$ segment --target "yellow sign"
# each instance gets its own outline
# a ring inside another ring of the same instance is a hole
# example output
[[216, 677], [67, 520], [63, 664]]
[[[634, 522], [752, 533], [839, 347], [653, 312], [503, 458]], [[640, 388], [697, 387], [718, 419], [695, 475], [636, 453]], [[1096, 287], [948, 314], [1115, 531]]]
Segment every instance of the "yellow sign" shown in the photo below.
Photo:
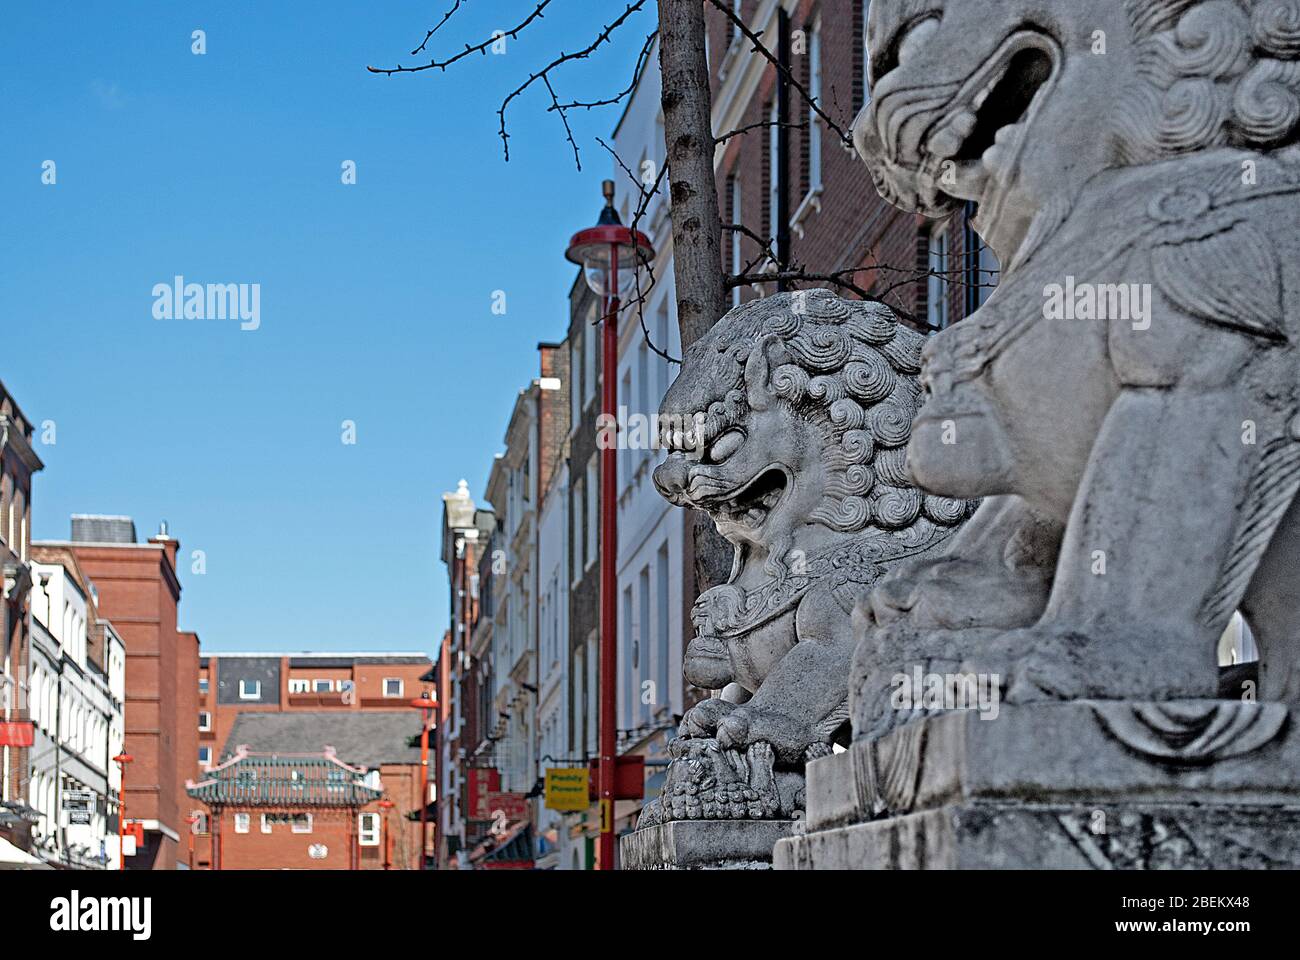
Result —
[[613, 800], [609, 798], [603, 798], [599, 802], [600, 804], [601, 822], [600, 833], [613, 833]]
[[590, 806], [589, 791], [589, 773], [586, 767], [570, 767], [568, 768], [548, 768], [545, 773], [545, 807], [556, 811], [571, 812], [586, 810]]

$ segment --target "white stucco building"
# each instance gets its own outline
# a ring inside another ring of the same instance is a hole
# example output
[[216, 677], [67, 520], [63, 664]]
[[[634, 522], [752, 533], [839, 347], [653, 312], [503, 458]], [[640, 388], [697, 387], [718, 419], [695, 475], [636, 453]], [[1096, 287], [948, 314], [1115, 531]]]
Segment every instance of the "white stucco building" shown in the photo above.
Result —
[[111, 759], [122, 752], [124, 736], [125, 647], [111, 623], [98, 616], [94, 584], [81, 572], [70, 550], [53, 545], [33, 544], [31, 603], [32, 623], [29, 701], [36, 732], [28, 770], [30, 803], [41, 815], [33, 831], [33, 852], [48, 860], [83, 868], [115, 868], [117, 864], [117, 808], [121, 784], [120, 769]]
[[[666, 761], [665, 746], [685, 708], [681, 672], [685, 610], [684, 541], [688, 534], [689, 514], [668, 504], [654, 488], [651, 475], [663, 452], [647, 443], [621, 443], [618, 455], [618, 526], [619, 706], [620, 752], [645, 753], [650, 764]], [[635, 305], [624, 309], [620, 321], [618, 399], [629, 420], [637, 414], [653, 421], [666, 390], [680, 368], [654, 349], [680, 359], [667, 177], [635, 226], [649, 237], [656, 252], [653, 283], [639, 312]], [[647, 186], [653, 183], [665, 159], [658, 49], [650, 51], [646, 66], [614, 133], [614, 150]], [[637, 185], [615, 164], [616, 204], [624, 224], [631, 227], [641, 199]], [[654, 430], [621, 430], [623, 440], [654, 439]], [[621, 826], [641, 804], [621, 801], [618, 813]], [[654, 765], [648, 770], [647, 798], [653, 796], [659, 780]]]

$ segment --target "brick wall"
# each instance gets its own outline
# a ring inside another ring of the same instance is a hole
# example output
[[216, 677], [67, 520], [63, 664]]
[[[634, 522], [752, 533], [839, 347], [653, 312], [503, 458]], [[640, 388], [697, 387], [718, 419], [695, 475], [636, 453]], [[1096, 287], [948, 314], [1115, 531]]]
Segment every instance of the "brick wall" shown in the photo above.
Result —
[[[181, 835], [189, 805], [184, 793], [184, 781], [197, 773], [197, 654], [179, 649], [193, 645], [193, 634], [183, 637], [176, 628], [180, 586], [175, 569], [177, 540], [154, 540], [147, 544], [120, 545], [74, 544], [73, 549], [82, 570], [98, 586], [100, 614], [116, 626], [126, 647], [125, 751], [135, 758], [126, 771], [126, 817], [130, 820], [156, 820]], [[177, 843], [165, 836], [149, 847], [150, 854], [128, 859], [128, 868], [173, 869], [177, 858]]]
[[[924, 323], [926, 310], [929, 220], [891, 207], [878, 196], [865, 165], [822, 120], [816, 128], [790, 130], [785, 191], [786, 208], [794, 219], [811, 188], [811, 135], [820, 136], [822, 192], [790, 228], [789, 262], [820, 274], [863, 266], [855, 284], [882, 299], [905, 317]], [[821, 109], [846, 133], [863, 103], [862, 0], [800, 0], [791, 13], [792, 48], [790, 66], [792, 74], [807, 89], [811, 89], [811, 29], [818, 23], [821, 63]], [[728, 140], [716, 177], [724, 224], [735, 209], [728, 184], [740, 185], [740, 222], [761, 235], [776, 232], [769, 200], [769, 128], [761, 126]], [[731, 26], [723, 14], [706, 4], [706, 19], [715, 102], [729, 84], [734, 85], [750, 58], [761, 57], [743, 37], [731, 51]], [[768, 64], [745, 106], [737, 128], [765, 122], [776, 92], [776, 68]], [[962, 210], [942, 228], [949, 237], [950, 268], [965, 264], [969, 237]], [[731, 246], [739, 243], [742, 268], [760, 253], [755, 241], [723, 232], [724, 270], [732, 273]], [[955, 321], [969, 314], [966, 286], [956, 282], [947, 284], [950, 317]], [[789, 93], [789, 121], [794, 124], [810, 124], [809, 107], [793, 86]], [[743, 0], [741, 14], [751, 26], [759, 5], [757, 0]], [[773, 30], [763, 36], [774, 55], [778, 41]], [[739, 294], [742, 303], [760, 294], [747, 287]], [[764, 294], [775, 288], [766, 283]]]

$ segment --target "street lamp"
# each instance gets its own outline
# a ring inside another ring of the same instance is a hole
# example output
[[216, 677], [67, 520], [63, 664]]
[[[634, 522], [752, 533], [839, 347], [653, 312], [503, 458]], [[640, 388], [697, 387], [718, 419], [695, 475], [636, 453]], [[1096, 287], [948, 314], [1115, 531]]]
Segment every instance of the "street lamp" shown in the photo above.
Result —
[[124, 836], [126, 804], [126, 765], [134, 761], [134, 756], [122, 752], [111, 759], [119, 765], [120, 773], [119, 796], [119, 871], [123, 871], [125, 867]]
[[426, 862], [427, 814], [429, 787], [428, 737], [431, 711], [437, 706], [437, 701], [427, 693], [409, 701], [409, 706], [424, 711], [421, 735], [421, 760], [423, 785], [420, 804], [421, 839], [419, 869], [424, 871]]
[[[582, 267], [589, 288], [603, 300], [602, 373], [602, 419], [605, 430], [616, 431], [618, 316], [621, 297], [634, 288], [638, 271], [652, 263], [655, 253], [647, 236], [623, 225], [613, 205], [614, 181], [606, 180], [601, 184], [606, 203], [596, 225], [574, 234], [564, 256]], [[612, 871], [614, 864], [614, 792], [616, 753], [616, 665], [617, 597], [616, 433], [601, 444], [600, 502], [600, 684], [598, 791], [600, 808], [599, 869]]]
[[389, 813], [395, 805], [393, 801], [385, 798], [379, 801], [378, 805], [382, 811], [382, 841], [384, 853], [383, 869], [388, 871], [391, 867], [389, 832]]

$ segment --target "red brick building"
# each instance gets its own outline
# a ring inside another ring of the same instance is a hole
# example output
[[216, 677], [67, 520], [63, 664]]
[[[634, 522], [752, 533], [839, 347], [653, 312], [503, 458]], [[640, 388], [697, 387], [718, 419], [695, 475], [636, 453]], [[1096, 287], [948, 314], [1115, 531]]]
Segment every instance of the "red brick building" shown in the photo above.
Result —
[[[716, 168], [723, 223], [742, 223], [766, 239], [787, 265], [803, 265], [816, 274], [866, 267], [855, 275], [856, 285], [881, 298], [921, 329], [940, 329], [974, 312], [996, 279], [997, 263], [967, 224], [967, 207], [941, 222], [902, 212], [881, 200], [862, 161], [792, 85], [778, 83], [778, 71], [720, 10], [705, 4], [716, 136], [747, 127], [747, 132], [727, 138]], [[863, 35], [869, 0], [737, 0], [741, 18], [787, 66], [800, 85], [815, 97], [823, 113], [846, 134], [869, 96]], [[755, 240], [737, 233], [723, 231], [724, 267], [733, 274], [763, 266], [764, 254]], [[743, 287], [732, 294], [736, 303], [759, 296], [758, 290]]]
[[345, 764], [331, 752], [288, 756], [240, 751], [190, 786], [189, 797], [206, 808], [210, 849], [207, 862], [212, 869], [358, 869], [361, 862], [358, 829], [360, 810], [380, 799], [381, 791], [365, 784], [365, 771]]
[[197, 773], [197, 732], [192, 719], [197, 708], [198, 636], [177, 628], [181, 586], [177, 572], [178, 543], [165, 529], [145, 543], [137, 543], [134, 522], [127, 517], [73, 516], [70, 546], [80, 567], [98, 589], [98, 613], [115, 625], [126, 646], [125, 752], [135, 758], [125, 771], [126, 820], [143, 825], [145, 841], [134, 857], [127, 858], [128, 869], [172, 869], [177, 866], [187, 804], [185, 782]]
[[253, 712], [392, 711], [423, 695], [432, 686], [422, 679], [433, 663], [424, 653], [368, 653], [225, 653], [202, 656], [198, 665], [195, 707], [191, 718], [198, 737], [197, 759], [200, 765], [215, 764], [239, 715]]
[[419, 864], [419, 809], [422, 780], [419, 743], [420, 716], [414, 709], [246, 712], [236, 718], [219, 762], [188, 785], [189, 806], [202, 816], [194, 826], [195, 869], [385, 869], [417, 869]]

